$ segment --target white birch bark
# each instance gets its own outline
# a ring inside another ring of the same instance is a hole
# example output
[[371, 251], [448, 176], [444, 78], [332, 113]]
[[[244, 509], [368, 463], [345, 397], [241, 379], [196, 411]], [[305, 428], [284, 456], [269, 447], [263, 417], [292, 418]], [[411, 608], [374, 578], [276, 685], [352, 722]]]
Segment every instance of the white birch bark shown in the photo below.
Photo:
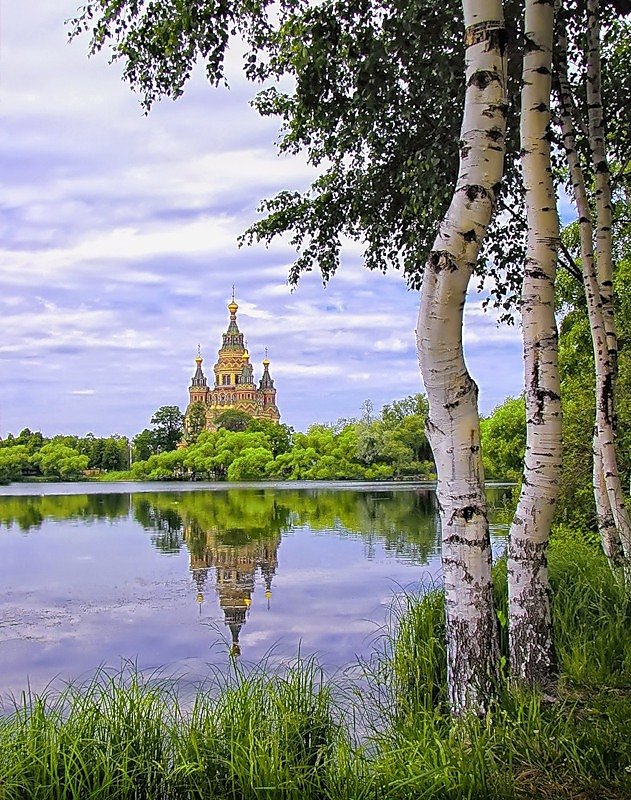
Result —
[[[600, 520], [608, 520], [607, 504], [614, 522], [619, 545], [611, 540], [613, 533], [610, 527], [600, 531], [604, 551], [610, 561], [613, 570], [617, 572], [622, 565], [627, 573], [631, 562], [631, 522], [624, 504], [615, 450], [613, 390], [615, 370], [609, 349], [599, 282], [593, 251], [593, 228], [587, 190], [576, 147], [576, 134], [571, 115], [571, 93], [567, 79], [566, 62], [567, 49], [564, 34], [559, 39], [559, 59], [557, 65], [562, 134], [575, 202], [579, 217], [579, 232], [583, 279], [594, 354], [596, 382], [596, 405], [595, 428], [593, 445], [595, 465], [602, 464], [601, 476], [594, 474], [594, 490]], [[611, 562], [611, 557], [621, 551], [625, 564]], [[603, 495], [602, 490], [603, 484], [607, 492]]]
[[464, 359], [462, 340], [463, 311], [468, 283], [494, 206], [496, 188], [503, 175], [504, 141], [506, 122], [506, 61], [504, 55], [504, 20], [501, 0], [463, 0], [466, 54], [466, 92], [460, 144], [460, 166], [455, 191], [428, 260], [422, 286], [417, 341], [422, 376], [429, 402], [427, 432], [436, 462], [438, 477], [437, 493], [442, 529], [442, 561], [445, 581], [449, 696], [452, 712], [457, 715], [470, 711], [484, 713], [494, 689], [498, 673], [498, 636], [491, 581], [491, 553], [481, 460], [477, 388], [467, 369]]
[[[596, 217], [596, 225], [595, 238], [598, 275], [606, 336], [609, 353], [612, 360], [615, 380], [617, 369], [617, 361], [618, 351], [613, 302], [613, 253], [612, 230], [612, 197], [610, 172], [606, 154], [604, 117], [601, 88], [600, 29], [599, 0], [587, 0], [587, 21], [588, 73], [586, 85], [586, 93], [588, 117], [588, 134], [594, 174]], [[612, 390], [615, 396], [615, 385]]]
[[613, 571], [617, 573], [624, 560], [621, 541], [613, 517], [605, 483], [602, 459], [600, 449], [597, 445], [599, 439], [595, 432], [593, 443], [593, 476], [594, 494], [596, 507], [598, 528], [604, 553]]
[[510, 529], [508, 555], [509, 637], [510, 666], [513, 677], [529, 685], [545, 685], [552, 682], [556, 667], [553, 643], [546, 551], [558, 491], [561, 467], [561, 411], [558, 360], [558, 336], [554, 311], [554, 286], [559, 238], [559, 222], [551, 170], [549, 138], [552, 52], [554, 15], [553, 0], [527, 0], [525, 14], [525, 45], [521, 102], [521, 156], [528, 227], [521, 310], [523, 333], [527, 435], [523, 480], [518, 506]]

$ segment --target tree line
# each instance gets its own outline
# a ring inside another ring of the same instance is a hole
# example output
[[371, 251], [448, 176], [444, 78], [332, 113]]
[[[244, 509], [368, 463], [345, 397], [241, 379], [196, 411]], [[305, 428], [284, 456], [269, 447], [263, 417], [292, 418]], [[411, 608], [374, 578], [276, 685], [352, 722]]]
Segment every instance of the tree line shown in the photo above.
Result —
[[340, 420], [336, 423], [311, 425], [305, 433], [296, 432], [289, 426], [255, 419], [237, 410], [226, 411], [218, 418], [216, 431], [184, 429], [184, 416], [177, 406], [162, 406], [151, 418], [152, 427], [144, 429], [129, 442], [125, 437], [57, 436], [48, 439], [27, 429], [0, 442], [0, 476], [4, 482], [42, 478], [71, 479], [104, 473], [103, 477], [148, 480], [259, 480], [264, 478], [321, 480], [354, 479], [378, 480], [407, 477], [434, 479], [434, 466], [425, 432], [427, 401], [419, 394], [385, 405], [380, 414], [373, 414], [371, 401], [364, 402], [364, 413], [360, 419]]

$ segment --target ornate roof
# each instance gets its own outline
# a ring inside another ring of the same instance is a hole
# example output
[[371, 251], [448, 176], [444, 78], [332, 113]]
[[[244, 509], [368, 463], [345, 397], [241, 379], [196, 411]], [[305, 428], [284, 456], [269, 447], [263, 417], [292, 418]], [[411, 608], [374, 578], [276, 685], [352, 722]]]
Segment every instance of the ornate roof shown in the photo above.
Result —
[[264, 367], [264, 371], [259, 386], [260, 390], [270, 389], [274, 389], [274, 383], [269, 373], [269, 360], [266, 358], [263, 362]]
[[239, 330], [236, 319], [238, 307], [237, 303], [233, 300], [228, 307], [230, 314], [230, 319], [228, 327], [222, 338], [222, 346], [219, 352], [220, 358], [223, 352], [228, 351], [232, 352], [237, 351], [241, 353], [245, 351], [243, 334]]
[[192, 379], [191, 386], [196, 387], [207, 388], [207, 380], [204, 374], [201, 366], [203, 361], [200, 350], [198, 345], [198, 354], [195, 359], [196, 365], [196, 371]]

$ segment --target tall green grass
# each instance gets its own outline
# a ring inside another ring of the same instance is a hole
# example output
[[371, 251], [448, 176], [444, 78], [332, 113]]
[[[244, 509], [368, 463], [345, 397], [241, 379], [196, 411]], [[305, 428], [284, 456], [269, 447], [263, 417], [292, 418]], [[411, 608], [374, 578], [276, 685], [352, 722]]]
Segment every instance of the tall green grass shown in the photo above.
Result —
[[[550, 573], [554, 592], [553, 619], [561, 672], [556, 700], [512, 686], [507, 680], [494, 707], [485, 718], [450, 719], [446, 703], [443, 595], [434, 589], [417, 598], [401, 598], [391, 632], [354, 682], [326, 678], [313, 660], [299, 660], [278, 675], [263, 667], [246, 673], [237, 669], [226, 680], [217, 676], [193, 696], [179, 696], [174, 681], [143, 676], [131, 667], [116, 674], [101, 671], [89, 685], [70, 686], [60, 693], [25, 694], [0, 716], [0, 799], [162, 800], [198, 798], [224, 800], [413, 800], [424, 798], [631, 798], [631, 651], [630, 598], [614, 579], [597, 547], [577, 535], [561, 530], [550, 550]], [[495, 586], [500, 628], [505, 639], [506, 577], [503, 563], [496, 566]]]

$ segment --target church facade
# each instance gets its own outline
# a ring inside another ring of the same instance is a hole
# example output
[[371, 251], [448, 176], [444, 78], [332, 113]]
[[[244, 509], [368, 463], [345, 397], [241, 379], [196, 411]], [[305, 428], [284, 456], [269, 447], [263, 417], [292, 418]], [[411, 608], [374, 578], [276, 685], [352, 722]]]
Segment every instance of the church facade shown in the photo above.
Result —
[[214, 381], [211, 389], [202, 368], [203, 359], [199, 351], [195, 360], [196, 370], [189, 388], [189, 402], [185, 416], [186, 425], [193, 404], [199, 403], [203, 404], [206, 416], [206, 429], [214, 430], [216, 418], [226, 411], [231, 410], [243, 411], [254, 418], [280, 423], [280, 415], [276, 402], [276, 390], [269, 371], [269, 358], [263, 360], [263, 375], [256, 386], [248, 351], [244, 343], [244, 336], [239, 330], [236, 319], [238, 306], [233, 297], [232, 302], [228, 305], [229, 317], [228, 327], [222, 338], [222, 345], [218, 352], [218, 359], [213, 368]]

